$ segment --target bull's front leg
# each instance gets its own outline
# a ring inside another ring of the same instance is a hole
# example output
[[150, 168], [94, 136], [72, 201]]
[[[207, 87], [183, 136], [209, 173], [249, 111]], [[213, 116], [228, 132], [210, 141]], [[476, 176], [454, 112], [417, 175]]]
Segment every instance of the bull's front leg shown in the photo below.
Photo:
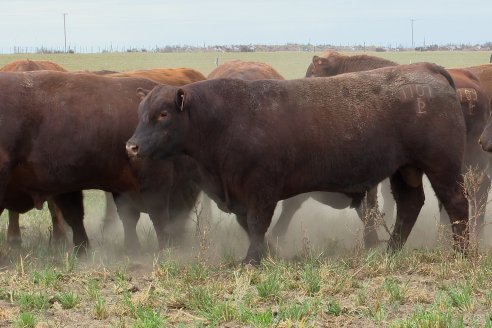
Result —
[[153, 210], [149, 211], [149, 216], [153, 224], [156, 233], [159, 249], [160, 250], [164, 249], [171, 246], [176, 242], [179, 237], [178, 236], [174, 236], [167, 230], [169, 225], [170, 219], [169, 208], [168, 207], [158, 210]]
[[134, 253], [140, 249], [140, 245], [136, 231], [136, 227], [140, 216], [140, 212], [135, 208], [127, 196], [116, 193], [113, 193], [113, 196], [118, 214], [123, 225], [124, 233], [124, 243], [125, 251], [130, 253]]
[[22, 242], [20, 229], [19, 222], [19, 213], [14, 211], [8, 211], [9, 222], [7, 232], [7, 240], [8, 244], [14, 247], [18, 247], [20, 246]]
[[271, 222], [276, 203], [271, 205], [259, 207], [260, 206], [253, 206], [248, 210], [247, 217], [247, 230], [250, 243], [246, 256], [243, 262], [255, 265], [259, 264], [265, 252], [265, 234]]

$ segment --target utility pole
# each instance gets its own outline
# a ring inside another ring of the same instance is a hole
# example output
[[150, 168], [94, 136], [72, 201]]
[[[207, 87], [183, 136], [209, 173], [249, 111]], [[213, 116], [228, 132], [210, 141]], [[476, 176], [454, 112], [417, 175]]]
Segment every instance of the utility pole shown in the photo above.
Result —
[[411, 23], [411, 43], [412, 49], [416, 48], [414, 46], [414, 23], [415, 19], [410, 19]]
[[67, 14], [68, 16], [68, 13], [63, 13], [63, 19], [64, 35], [64, 50], [65, 54], [67, 52], [66, 43], [66, 20], [65, 18]]

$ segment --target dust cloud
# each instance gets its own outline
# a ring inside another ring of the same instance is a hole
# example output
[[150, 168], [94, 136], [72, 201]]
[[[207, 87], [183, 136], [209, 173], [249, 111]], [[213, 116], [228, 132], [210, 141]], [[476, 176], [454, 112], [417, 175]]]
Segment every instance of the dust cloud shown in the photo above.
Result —
[[[352, 251], [355, 247], [363, 247], [362, 234], [363, 226], [354, 209], [337, 210], [309, 198], [305, 201], [292, 220], [285, 237], [276, 241], [271, 234], [271, 228], [275, 225], [282, 209], [282, 202], [277, 206], [272, 223], [266, 237], [271, 252], [287, 259], [303, 254], [308, 246], [311, 250], [337, 255]], [[171, 252], [181, 261], [187, 261], [205, 256], [210, 262], [221, 262], [227, 257], [239, 260], [245, 256], [249, 244], [246, 234], [237, 223], [234, 215], [221, 212], [207, 196], [202, 195], [195, 209], [189, 215], [185, 234], [179, 244], [172, 247]], [[102, 192], [91, 191], [85, 194], [86, 214], [85, 224], [93, 249], [106, 253], [125, 254], [123, 243], [123, 226], [117, 217], [110, 219], [104, 225], [105, 204]], [[425, 203], [405, 247], [409, 249], [424, 248], [432, 248], [440, 246], [451, 248], [452, 244], [450, 225], [444, 226], [440, 224], [438, 202], [428, 180], [424, 177]], [[157, 239], [148, 215], [142, 214], [137, 225], [137, 233], [144, 252], [157, 252]], [[486, 223], [483, 234], [484, 238], [480, 242], [481, 248], [490, 248], [490, 241], [489, 209], [486, 214]], [[390, 238], [384, 227], [379, 227], [378, 232], [382, 247], [387, 247], [385, 242]], [[385, 215], [384, 219], [390, 231], [393, 229], [394, 219]], [[384, 202], [379, 191], [378, 202], [381, 211]]]

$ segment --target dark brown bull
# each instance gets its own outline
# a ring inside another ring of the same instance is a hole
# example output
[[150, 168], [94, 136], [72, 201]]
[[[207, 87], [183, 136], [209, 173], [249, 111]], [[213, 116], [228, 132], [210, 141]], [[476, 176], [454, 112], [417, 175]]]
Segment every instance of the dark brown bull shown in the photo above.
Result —
[[8, 72], [21, 71], [30, 71], [45, 70], [58, 71], [65, 72], [66, 70], [62, 67], [54, 62], [42, 60], [31, 60], [28, 59], [24, 60], [17, 60], [7, 64], [0, 68], [0, 71]]
[[[8, 72], [9, 71], [35, 71], [39, 70], [66, 71], [62, 66], [50, 61], [44, 61], [32, 60], [26, 59], [28, 60], [17, 60], [7, 64], [0, 69], [0, 71]], [[51, 215], [53, 227], [53, 238], [56, 243], [66, 238], [63, 219], [61, 215], [60, 211], [52, 201], [48, 199], [48, 208]], [[9, 211], [9, 220], [7, 232], [7, 242], [12, 245], [20, 245], [22, 241], [19, 223], [19, 213], [14, 211]]]
[[41, 205], [50, 195], [72, 229], [74, 245], [88, 245], [88, 239], [83, 224], [82, 189], [99, 189], [112, 192], [125, 229], [125, 246], [131, 248], [138, 247], [135, 228], [140, 211], [148, 213], [154, 225], [161, 248], [165, 245], [166, 224], [169, 219], [187, 213], [193, 206], [199, 191], [193, 178], [195, 165], [192, 160], [183, 156], [167, 161], [131, 161], [126, 154], [124, 144], [138, 123], [136, 109], [140, 100], [134, 91], [139, 87], [152, 88], [157, 84], [151, 80], [132, 78], [111, 78], [90, 74], [41, 71], [20, 73], [0, 73], [0, 110], [3, 124], [0, 133], [0, 199], [4, 208], [22, 212]]
[[236, 60], [232, 60], [220, 65], [207, 75], [207, 79], [228, 78], [248, 80], [271, 79], [284, 80], [284, 78], [272, 67], [264, 63], [260, 62]]
[[154, 81], [159, 83], [177, 86], [181, 86], [191, 82], [206, 80], [205, 76], [201, 73], [193, 69], [189, 68], [153, 68], [155, 69], [143, 70], [129, 71], [116, 73], [106, 74], [106, 76], [113, 77], [133, 77], [146, 78]]
[[[441, 66], [423, 63], [342, 75], [331, 78], [307, 79], [285, 81], [269, 80], [252, 81], [221, 79], [198, 82], [182, 87], [158, 86], [149, 93], [139, 106], [139, 123], [132, 138], [127, 142], [127, 152], [133, 157], [160, 159], [176, 154], [187, 154], [197, 161], [201, 171], [204, 189], [224, 208], [236, 214], [241, 225], [248, 233], [250, 244], [245, 261], [256, 262], [260, 260], [264, 247], [264, 238], [277, 202], [300, 193], [315, 191], [337, 192], [361, 199], [365, 193], [389, 175], [398, 208], [397, 220], [389, 244], [390, 249], [402, 248], [413, 226], [424, 202], [424, 193], [421, 181], [423, 172], [428, 176], [436, 193], [452, 219], [456, 247], [464, 251], [468, 243], [467, 223], [468, 219], [468, 203], [461, 189], [462, 182], [461, 169], [465, 144], [465, 123], [451, 77]], [[417, 91], [425, 90], [422, 97], [417, 97]], [[423, 102], [426, 110], [420, 110]]]
[[[352, 205], [352, 199], [343, 194], [324, 192], [313, 192], [298, 195], [282, 201], [282, 209], [279, 218], [272, 230], [273, 238], [283, 238], [294, 215], [300, 208], [304, 202], [310, 198], [336, 209], [344, 209]], [[220, 65], [209, 74], [207, 79], [229, 78], [234, 79], [253, 80], [270, 79], [285, 80], [275, 69], [265, 63], [237, 60], [233, 60]], [[378, 241], [377, 231], [368, 227], [374, 226], [375, 222], [365, 212], [366, 208], [363, 205], [361, 208], [357, 207], [356, 209], [359, 216], [364, 223], [367, 219], [366, 226], [369, 228], [364, 230], [364, 239], [366, 247], [371, 247], [376, 245]], [[377, 190], [375, 189], [368, 193], [368, 202], [371, 208], [377, 205]]]
[[[485, 122], [490, 114], [489, 96], [477, 77], [465, 69], [449, 69], [448, 71], [453, 79], [456, 87], [467, 129], [467, 139], [463, 174], [470, 167], [483, 171], [487, 170], [490, 160], [481, 150], [477, 142], [485, 126]], [[306, 77], [326, 77], [350, 72], [371, 70], [371, 69], [394, 66], [399, 64], [379, 57], [363, 55], [346, 56], [333, 51], [328, 51], [319, 56], [314, 56], [312, 62], [307, 69]], [[477, 209], [473, 208], [473, 212], [477, 217], [477, 232], [481, 231], [484, 225], [485, 205], [491, 181], [485, 174], [475, 197], [480, 203]], [[393, 210], [394, 204], [387, 184], [383, 183], [381, 188], [384, 200], [384, 211], [388, 216], [393, 217]], [[445, 224], [448, 219], [441, 208], [441, 223]]]

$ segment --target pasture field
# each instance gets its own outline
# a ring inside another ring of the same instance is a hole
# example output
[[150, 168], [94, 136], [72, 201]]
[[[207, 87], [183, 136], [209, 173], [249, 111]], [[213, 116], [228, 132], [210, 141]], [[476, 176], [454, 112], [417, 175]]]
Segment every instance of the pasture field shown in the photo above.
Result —
[[[385, 245], [370, 251], [361, 249], [362, 226], [354, 211], [349, 209], [339, 211], [308, 201], [296, 215], [284, 241], [270, 240], [270, 254], [258, 268], [239, 264], [247, 249], [247, 239], [231, 215], [224, 214], [215, 207], [210, 211], [200, 209], [208, 203], [204, 199], [190, 215], [187, 234], [183, 244], [157, 253], [155, 233], [147, 216], [143, 215], [137, 227], [143, 251], [125, 250], [122, 245], [122, 225], [116, 220], [103, 225], [104, 205], [102, 191], [85, 191], [85, 223], [92, 246], [87, 255], [78, 258], [69, 244], [56, 246], [51, 244], [50, 232], [51, 220], [47, 209], [31, 211], [21, 216], [22, 249], [11, 248], [5, 243], [7, 216], [4, 212], [0, 218], [0, 327], [371, 327], [492, 327], [492, 253], [490, 247], [490, 210], [486, 214], [486, 225], [479, 249], [474, 241], [471, 256], [464, 258], [452, 251], [448, 227], [439, 225], [437, 204], [432, 190], [426, 184], [426, 202], [407, 244], [402, 252], [390, 254], [385, 251]], [[0, 55], [0, 66], [15, 59], [51, 59], [69, 70], [127, 70], [157, 67], [193, 67], [206, 75], [215, 67], [216, 53], [157, 54], [153, 53], [112, 53], [107, 54], [33, 55]], [[314, 53], [304, 52], [278, 52], [274, 53], [218, 53], [220, 63], [230, 59], [258, 60], [270, 64], [287, 78], [302, 77]], [[401, 52], [397, 53], [372, 53], [401, 63], [432, 61], [448, 67], [464, 67], [488, 63], [489, 52]], [[380, 238], [388, 239], [385, 229], [380, 228]]]
[[[311, 61], [313, 55], [321, 53], [305, 52], [277, 52], [229, 53], [197, 52], [195, 53], [112, 53], [90, 54], [22, 54], [0, 55], [0, 67], [16, 59], [52, 60], [68, 70], [100, 70], [104, 69], [119, 71], [160, 67], [190, 67], [198, 70], [207, 75], [215, 66], [217, 56], [220, 63], [233, 59], [251, 60], [264, 62], [272, 66], [287, 79], [300, 78], [304, 77], [308, 65]], [[448, 68], [473, 66], [488, 63], [490, 56], [490, 52], [480, 51], [439, 51], [435, 52], [367, 52], [366, 54], [379, 56], [403, 64], [422, 61], [428, 61], [436, 63]], [[349, 54], [356, 54], [356, 51]]]

